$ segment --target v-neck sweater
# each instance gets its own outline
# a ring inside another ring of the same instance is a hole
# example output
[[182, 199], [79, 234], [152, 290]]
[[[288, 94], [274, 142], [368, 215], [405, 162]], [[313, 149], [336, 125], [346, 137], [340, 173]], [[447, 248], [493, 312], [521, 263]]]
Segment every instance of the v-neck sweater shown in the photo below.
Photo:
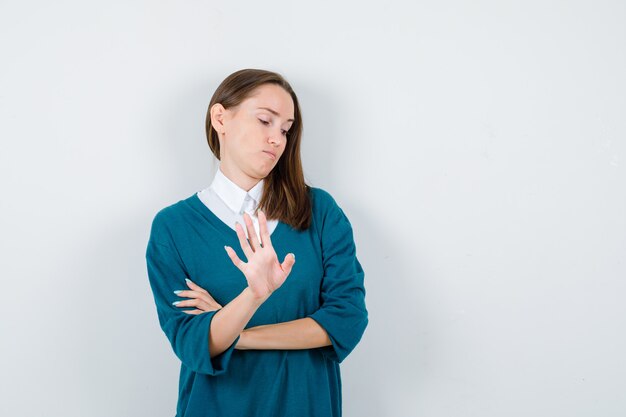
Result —
[[331, 195], [321, 188], [309, 187], [312, 206], [312, 222], [308, 229], [299, 231], [280, 221], [270, 237], [280, 263], [289, 252], [296, 254], [296, 262], [285, 282], [255, 312], [246, 328], [289, 321], [309, 317], [321, 325], [329, 335], [332, 345], [313, 349], [287, 350], [235, 350], [238, 337], [227, 350], [211, 359], [209, 351], [209, 337], [211, 320], [217, 311], [194, 315], [184, 313], [182, 308], [174, 306], [172, 302], [180, 299], [173, 291], [186, 288], [185, 277], [207, 290], [220, 305], [224, 306], [241, 293], [247, 286], [246, 278], [228, 257], [223, 245], [229, 245], [245, 263], [246, 259], [235, 231], [218, 218], [195, 194], [158, 211], [153, 220], [146, 252], [147, 271], [160, 325], [181, 363], [176, 417], [285, 416], [341, 416], [342, 409], [340, 364], [358, 344], [368, 324], [368, 314], [365, 303], [364, 272], [357, 258], [352, 228], [348, 218]]

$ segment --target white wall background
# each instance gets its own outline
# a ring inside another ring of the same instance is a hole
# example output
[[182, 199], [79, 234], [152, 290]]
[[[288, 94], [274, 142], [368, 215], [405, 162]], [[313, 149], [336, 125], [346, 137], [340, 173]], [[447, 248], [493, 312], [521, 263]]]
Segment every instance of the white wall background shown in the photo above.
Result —
[[291, 82], [300, 99], [304, 117], [303, 159], [308, 182], [332, 193], [351, 219], [366, 280], [370, 324], [360, 345], [342, 365], [345, 416], [626, 416], [626, 263], [626, 3], [619, 1], [440, 1], [436, 2], [148, 1], [0, 1], [0, 186], [2, 191], [0, 225], [2, 300], [0, 307], [0, 416], [174, 416], [179, 364], [158, 325], [144, 260], [150, 222], [155, 212], [209, 185], [216, 167], [204, 137], [204, 118], [210, 97], [221, 80], [237, 69], [254, 67], [279, 71]]

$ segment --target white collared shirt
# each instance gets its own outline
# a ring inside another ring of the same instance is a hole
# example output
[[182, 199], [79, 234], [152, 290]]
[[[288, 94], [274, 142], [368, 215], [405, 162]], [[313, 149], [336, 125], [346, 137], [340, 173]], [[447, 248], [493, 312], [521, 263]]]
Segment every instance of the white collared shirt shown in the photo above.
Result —
[[[254, 213], [262, 196], [264, 180], [259, 181], [254, 187], [247, 191], [241, 188], [227, 177], [225, 176], [220, 167], [218, 167], [214, 178], [210, 186], [198, 192], [197, 194], [199, 198], [217, 217], [234, 230], [236, 230], [235, 226], [235, 222], [239, 222], [242, 226], [246, 237], [249, 238], [245, 222], [243, 216], [244, 211], [248, 212], [252, 220], [257, 236], [261, 241], [260, 236], [258, 219]], [[267, 220], [268, 232], [271, 234], [277, 225], [279, 220]]]

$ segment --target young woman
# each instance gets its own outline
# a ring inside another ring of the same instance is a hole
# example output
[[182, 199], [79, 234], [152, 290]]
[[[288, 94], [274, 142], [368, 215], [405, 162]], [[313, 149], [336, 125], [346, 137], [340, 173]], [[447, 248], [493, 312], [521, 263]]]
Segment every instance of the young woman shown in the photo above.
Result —
[[350, 222], [332, 196], [322, 189], [305, 184], [300, 155], [302, 120], [296, 95], [286, 80], [277, 73], [256, 69], [244, 69], [231, 74], [218, 87], [210, 102], [206, 120], [206, 130], [209, 147], [220, 163], [211, 186], [160, 210], [153, 219], [146, 252], [147, 270], [160, 325], [181, 362], [177, 417], [284, 416], [341, 416], [341, 379], [339, 365], [358, 344], [369, 321], [365, 303], [364, 272], [358, 260]]

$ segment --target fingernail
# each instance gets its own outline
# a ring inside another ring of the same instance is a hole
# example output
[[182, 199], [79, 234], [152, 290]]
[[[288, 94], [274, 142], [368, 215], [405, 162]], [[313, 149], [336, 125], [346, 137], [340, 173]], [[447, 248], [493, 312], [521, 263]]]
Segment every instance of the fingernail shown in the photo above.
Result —
[[183, 291], [181, 290], [176, 290], [172, 292], [175, 292], [173, 293], [177, 295]]
[[185, 278], [185, 280], [187, 283], [191, 283], [193, 281], [189, 280], [191, 279]]
[[295, 254], [293, 253], [290, 254], [293, 256], [293, 257], [295, 261]]
[[181, 302], [179, 301], [175, 301], [171, 303], [174, 305], [176, 305]]

